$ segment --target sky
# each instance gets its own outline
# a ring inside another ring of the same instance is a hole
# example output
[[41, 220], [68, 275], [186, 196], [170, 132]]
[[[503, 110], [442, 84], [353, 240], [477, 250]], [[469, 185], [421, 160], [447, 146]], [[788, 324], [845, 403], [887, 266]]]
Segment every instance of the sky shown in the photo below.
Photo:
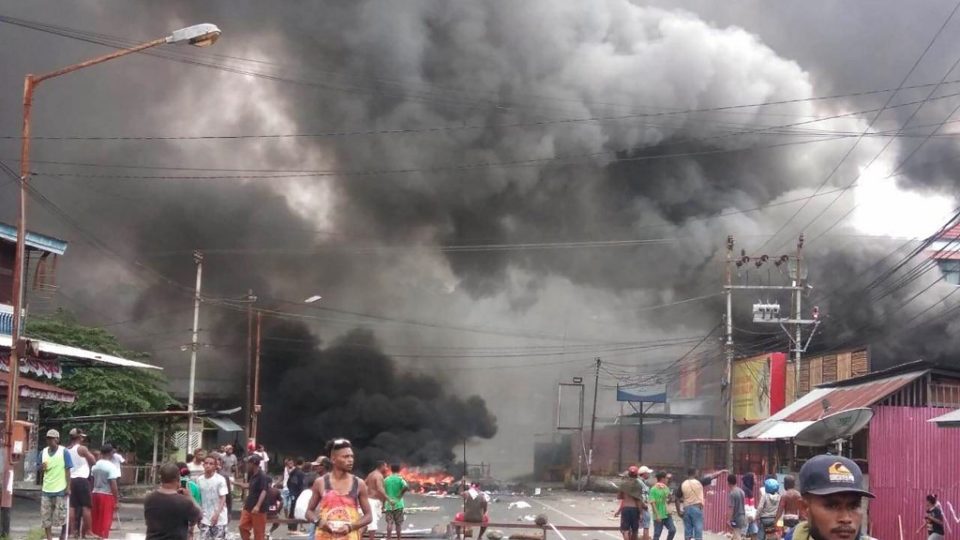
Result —
[[[0, 3], [0, 160], [16, 169], [23, 74], [40, 73], [199, 22], [217, 23], [224, 36], [210, 49], [168, 46], [43, 83], [35, 101], [34, 144], [30, 228], [71, 241], [55, 297], [34, 299], [35, 313], [65, 308], [86, 323], [114, 330], [131, 348], [149, 352], [176, 387], [186, 380], [194, 248], [205, 252], [200, 389], [209, 392], [240, 392], [247, 323], [237, 302], [251, 288], [274, 315], [267, 334], [268, 369], [287, 375], [293, 368], [282, 361], [350, 337], [357, 328], [371, 331], [379, 348], [403, 371], [429, 374], [454, 396], [479, 396], [497, 420], [498, 435], [470, 441], [470, 452], [504, 477], [530, 471], [533, 442], [554, 436], [557, 382], [591, 374], [594, 356], [605, 359], [598, 410], [605, 420], [617, 413], [612, 387], [648, 375], [675, 380], [679, 366], [698, 361], [705, 374], [715, 369], [726, 235], [751, 254], [791, 254], [798, 234], [806, 234], [813, 304], [829, 316], [813, 346], [822, 350], [871, 342], [877, 365], [951, 357], [952, 345], [926, 337], [950, 331], [950, 322], [930, 318], [955, 302], [934, 269], [902, 284], [891, 277], [871, 283], [903, 253], [890, 250], [933, 234], [956, 209], [955, 148], [960, 17], [953, 2], [662, 2], [535, 0], [296, 2], [292, 3], [105, 1]], [[15, 220], [15, 184], [0, 177], [0, 221]], [[738, 335], [742, 355], [785, 344], [785, 338]], [[777, 269], [740, 272], [736, 279], [772, 282], [784, 279]], [[749, 299], [743, 298], [734, 321], [749, 331]], [[927, 324], [907, 337], [889, 332], [907, 321]]]

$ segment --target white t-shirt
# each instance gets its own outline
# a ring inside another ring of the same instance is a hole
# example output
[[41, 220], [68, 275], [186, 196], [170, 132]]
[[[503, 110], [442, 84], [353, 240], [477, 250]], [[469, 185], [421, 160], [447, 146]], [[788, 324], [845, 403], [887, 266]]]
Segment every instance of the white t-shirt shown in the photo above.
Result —
[[96, 463], [91, 470], [91, 474], [93, 478], [93, 493], [113, 494], [110, 484], [110, 480], [116, 480], [120, 478], [121, 474], [120, 468], [111, 461], [100, 459]]
[[71, 479], [78, 478], [89, 478], [90, 474], [90, 466], [86, 458], [82, 457], [79, 452], [80, 445], [76, 444], [66, 449], [70, 452], [73, 466], [70, 470]]
[[228, 522], [228, 513], [225, 507], [221, 512], [217, 523], [211, 523], [212, 518], [219, 504], [219, 500], [221, 496], [226, 496], [228, 492], [227, 482], [220, 474], [215, 474], [209, 478], [204, 475], [202, 475], [195, 481], [200, 490], [201, 500], [201, 506], [203, 514], [202, 523], [205, 525], [211, 525], [226, 526]]
[[313, 493], [312, 489], [308, 488], [303, 490], [295, 502], [294, 513], [294, 518], [299, 519], [306, 519], [306, 512]]
[[202, 463], [198, 464], [192, 461], [187, 464], [189, 472], [190, 479], [195, 481], [204, 474], [204, 469]]

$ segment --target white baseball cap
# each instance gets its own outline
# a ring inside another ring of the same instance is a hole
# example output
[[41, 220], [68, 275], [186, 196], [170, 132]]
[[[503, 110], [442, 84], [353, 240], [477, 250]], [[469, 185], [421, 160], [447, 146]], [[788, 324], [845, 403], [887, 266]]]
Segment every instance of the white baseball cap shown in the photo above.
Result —
[[645, 466], [641, 466], [638, 471], [638, 474], [641, 475], [647, 474], [651, 474], [655, 471]]

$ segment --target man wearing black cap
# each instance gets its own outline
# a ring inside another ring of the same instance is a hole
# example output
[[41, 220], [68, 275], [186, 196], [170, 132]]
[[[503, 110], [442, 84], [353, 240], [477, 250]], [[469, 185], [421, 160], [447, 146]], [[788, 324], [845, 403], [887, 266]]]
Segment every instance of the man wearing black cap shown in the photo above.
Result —
[[239, 532], [243, 540], [250, 540], [251, 536], [256, 540], [263, 540], [265, 536], [266, 522], [267, 518], [266, 513], [267, 508], [263, 504], [271, 485], [270, 477], [261, 470], [261, 457], [256, 454], [252, 454], [246, 459], [248, 476], [246, 484], [237, 480], [236, 485], [247, 489], [247, 494], [240, 517]]
[[863, 497], [873, 498], [874, 495], [866, 491], [861, 470], [853, 461], [843, 457], [830, 455], [819, 455], [807, 461], [799, 472], [800, 490], [807, 519], [797, 525], [784, 540], [856, 540], [865, 536], [861, 531], [863, 518], [862, 501]]

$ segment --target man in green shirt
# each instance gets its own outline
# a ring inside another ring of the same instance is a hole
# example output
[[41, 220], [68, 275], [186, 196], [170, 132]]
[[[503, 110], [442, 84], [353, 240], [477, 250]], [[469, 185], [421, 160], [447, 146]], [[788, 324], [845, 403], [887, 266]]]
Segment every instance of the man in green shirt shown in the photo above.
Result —
[[396, 539], [401, 540], [401, 536], [402, 524], [404, 520], [404, 505], [403, 496], [408, 490], [408, 486], [404, 479], [399, 475], [401, 468], [400, 464], [392, 464], [390, 468], [392, 473], [383, 482], [383, 488], [387, 498], [384, 504], [384, 514], [386, 522], [386, 539], [389, 540], [391, 529], [396, 529]]
[[672, 518], [669, 513], [667, 504], [671, 493], [670, 488], [666, 485], [665, 481], [667, 474], [665, 471], [661, 471], [656, 474], [657, 484], [651, 489], [649, 494], [653, 514], [654, 524], [654, 540], [659, 540], [664, 526], [668, 532], [667, 540], [673, 540], [676, 533], [676, 528]]

